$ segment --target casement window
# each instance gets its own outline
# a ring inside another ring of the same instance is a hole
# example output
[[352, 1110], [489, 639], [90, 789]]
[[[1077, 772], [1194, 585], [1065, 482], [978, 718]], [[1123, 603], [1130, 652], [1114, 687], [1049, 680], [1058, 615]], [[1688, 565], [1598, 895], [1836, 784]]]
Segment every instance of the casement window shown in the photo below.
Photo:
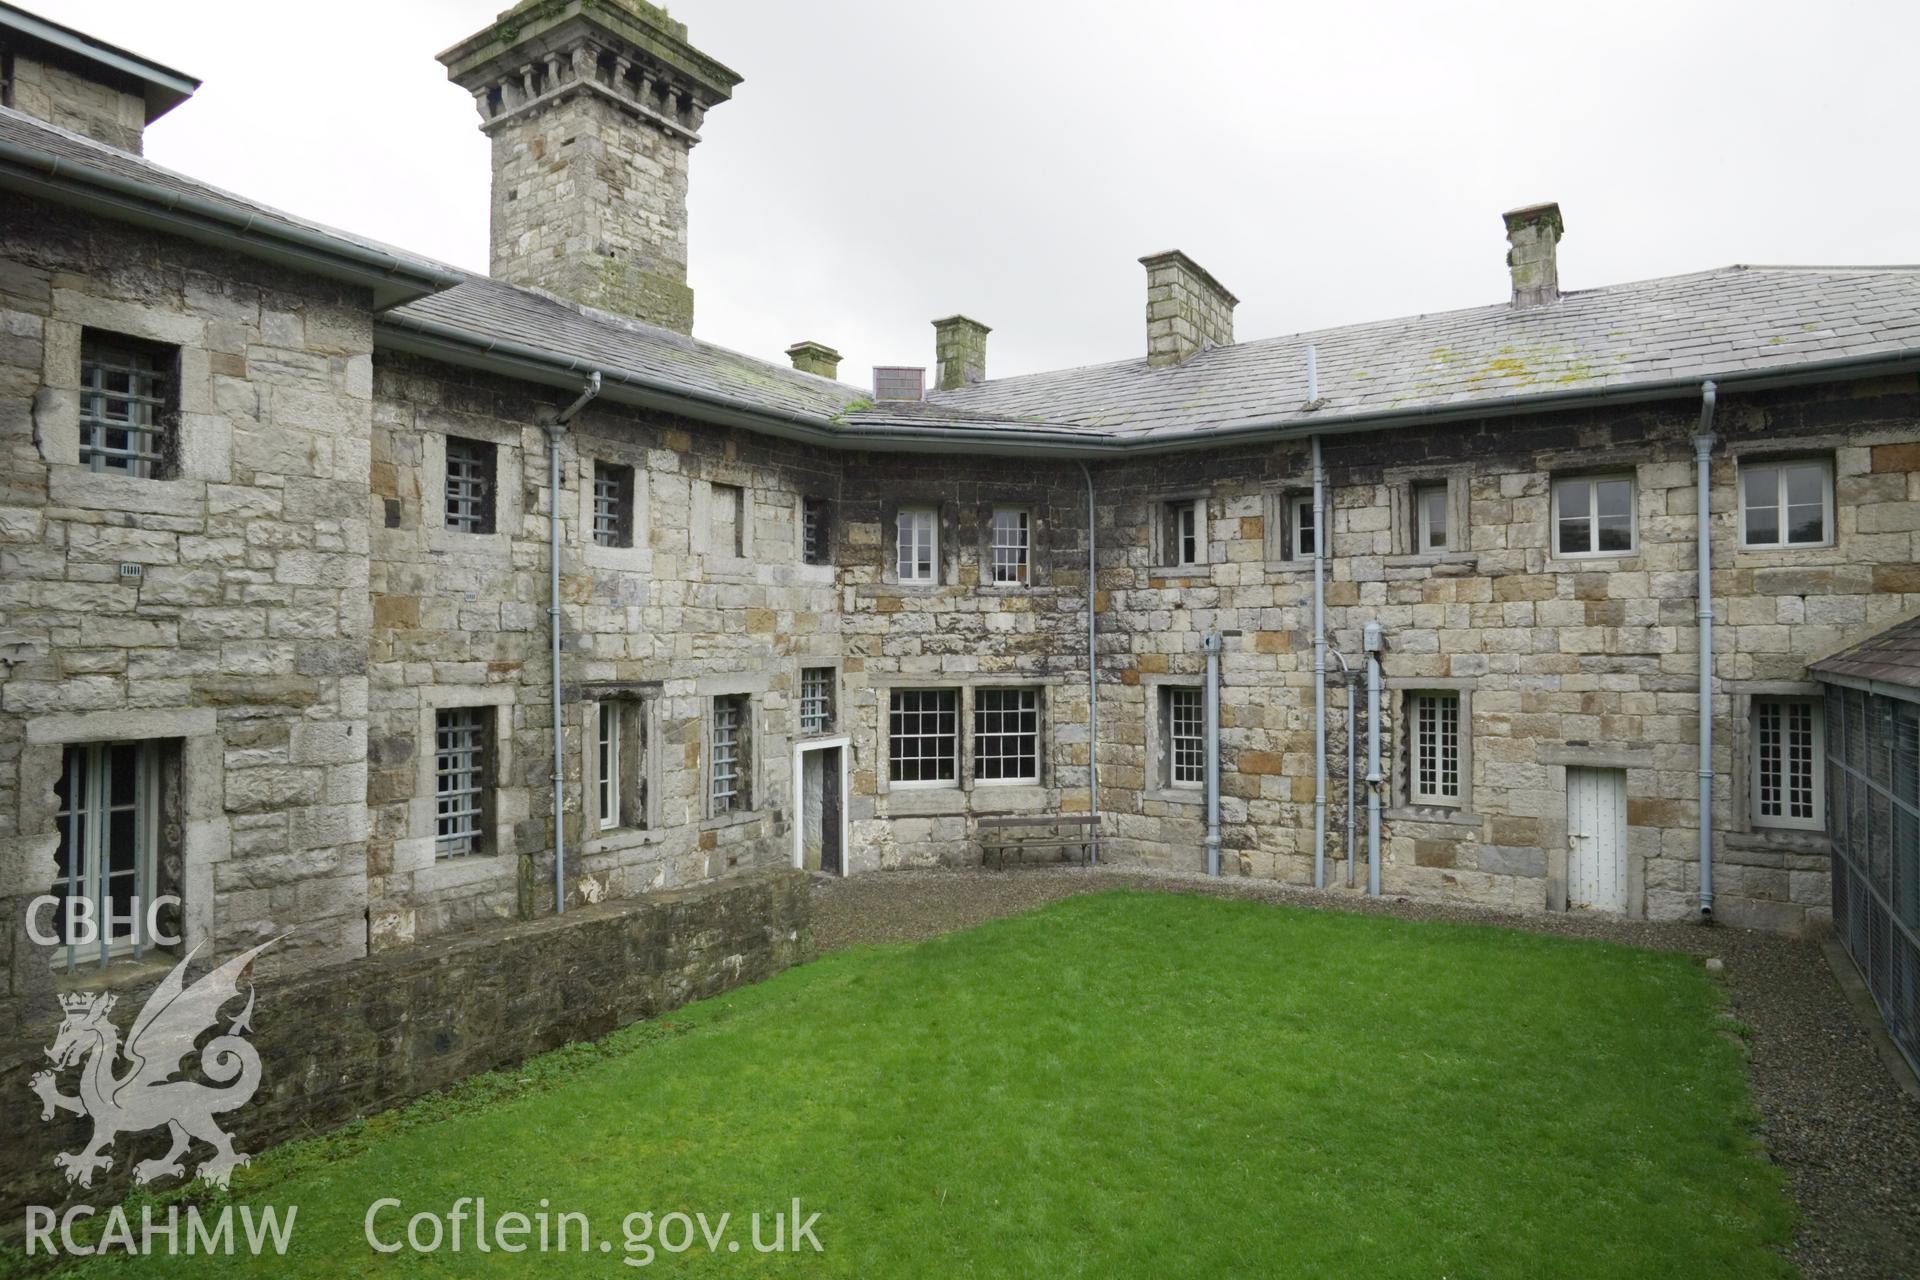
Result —
[[622, 739], [621, 706], [617, 701], [604, 700], [596, 703], [596, 787], [595, 791], [597, 824], [603, 831], [622, 826], [621, 783], [623, 774], [621, 756]]
[[603, 547], [631, 547], [634, 543], [634, 468], [596, 460], [593, 467], [592, 535], [594, 543]]
[[1460, 694], [1449, 691], [1410, 691], [1405, 700], [1410, 735], [1409, 798], [1412, 804], [1460, 806], [1462, 797], [1462, 723]]
[[991, 534], [991, 579], [994, 584], [1023, 585], [1029, 582], [1031, 542], [1030, 514], [1027, 510], [1018, 508], [995, 508], [992, 513]]
[[1183, 499], [1162, 503], [1161, 509], [1160, 533], [1161, 537], [1160, 560], [1163, 565], [1181, 567], [1205, 563], [1207, 550], [1201, 499]]
[[974, 710], [974, 765], [976, 782], [1039, 782], [1039, 690], [1030, 688], [983, 688], [976, 691]]
[[1159, 721], [1161, 772], [1163, 784], [1173, 788], [1199, 787], [1205, 783], [1205, 731], [1203, 690], [1197, 686], [1169, 686], [1160, 687]]
[[1824, 782], [1820, 772], [1824, 755], [1822, 701], [1809, 697], [1754, 697], [1751, 707], [1751, 787], [1752, 819], [1755, 826], [1824, 830]]
[[1570, 557], [1621, 554], [1635, 550], [1635, 483], [1630, 476], [1575, 477], [1554, 479], [1552, 490], [1554, 536], [1554, 555]]
[[1832, 467], [1826, 459], [1742, 463], [1739, 478], [1741, 545], [1756, 548], [1823, 545], [1834, 541]]
[[835, 668], [828, 666], [802, 668], [800, 673], [799, 730], [802, 735], [817, 735], [831, 732], [835, 723]]
[[82, 332], [78, 463], [93, 470], [141, 478], [162, 478], [167, 474], [174, 444], [177, 349], [91, 329]]
[[1415, 533], [1414, 550], [1421, 554], [1437, 554], [1452, 550], [1447, 483], [1440, 483], [1414, 485], [1411, 491], [1411, 507]]
[[[137, 954], [151, 943], [147, 907], [155, 896], [161, 785], [160, 742], [123, 742], [72, 744], [65, 749], [62, 775], [55, 785], [59, 839], [52, 896], [59, 900], [53, 927], [64, 945], [64, 962], [71, 968], [76, 960], [96, 953], [103, 964], [110, 955]], [[70, 899], [92, 904], [76, 911], [89, 916], [98, 929], [99, 945], [79, 944], [70, 929]]]
[[937, 689], [893, 689], [890, 695], [888, 736], [889, 780], [892, 785], [950, 785], [958, 780], [959, 690], [951, 688]]
[[446, 528], [462, 532], [489, 534], [495, 532], [496, 447], [491, 443], [450, 436], [445, 441], [445, 486], [444, 505]]
[[745, 695], [724, 695], [715, 697], [712, 704], [709, 783], [709, 809], [712, 816], [751, 809], [751, 744], [750, 699]]
[[486, 786], [491, 754], [490, 734], [492, 707], [469, 707], [438, 710], [435, 717], [436, 853], [441, 858], [482, 853], [485, 843]]
[[896, 516], [896, 575], [901, 583], [934, 583], [937, 579], [938, 549], [938, 512], [931, 506], [901, 507]]
[[1308, 560], [1314, 558], [1317, 542], [1317, 530], [1315, 525], [1313, 499], [1310, 495], [1288, 497], [1287, 504], [1289, 559]]
[[711, 484], [710, 511], [711, 526], [710, 547], [715, 555], [738, 557], [744, 555], [746, 518], [745, 491], [741, 486], [722, 484]]
[[650, 703], [647, 698], [611, 692], [587, 703], [586, 786], [591, 799], [590, 831], [605, 833], [649, 828], [647, 753]]
[[827, 565], [832, 563], [832, 532], [830, 503], [825, 498], [804, 498], [802, 502], [802, 558], [805, 563], [815, 565]]

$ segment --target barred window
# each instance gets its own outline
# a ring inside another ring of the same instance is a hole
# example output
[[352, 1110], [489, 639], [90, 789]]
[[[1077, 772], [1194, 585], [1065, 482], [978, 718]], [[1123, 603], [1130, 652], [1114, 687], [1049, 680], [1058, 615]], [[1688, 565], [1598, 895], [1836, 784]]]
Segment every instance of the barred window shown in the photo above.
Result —
[[99, 928], [97, 958], [103, 966], [113, 954], [138, 954], [150, 943], [145, 905], [155, 897], [160, 786], [160, 742], [79, 743], [65, 748], [62, 774], [55, 786], [59, 840], [52, 894], [59, 902], [53, 926], [66, 945], [65, 962], [70, 970], [85, 953], [70, 932], [67, 899], [77, 899], [92, 904], [92, 918]]
[[804, 498], [802, 510], [802, 554], [805, 564], [826, 565], [832, 562], [830, 503], [824, 498]]
[[1031, 536], [1029, 512], [1018, 508], [994, 508], [992, 515], [991, 538], [991, 565], [992, 581], [997, 584], [1024, 584], [1029, 581]]
[[1204, 693], [1200, 687], [1163, 686], [1161, 693], [1161, 746], [1167, 784], [1174, 787], [1201, 786], [1205, 780]]
[[1753, 819], [1757, 825], [1815, 830], [1824, 829], [1824, 786], [1817, 770], [1824, 753], [1821, 703], [1813, 698], [1767, 698], [1754, 698], [1751, 713]]
[[496, 448], [490, 443], [449, 436], [446, 440], [445, 518], [447, 528], [470, 533], [492, 533], [495, 529], [494, 506], [496, 466]]
[[1833, 539], [1831, 464], [1823, 459], [1743, 464], [1740, 469], [1740, 488], [1742, 545], [1749, 547], [1776, 547], [1825, 544]]
[[597, 703], [596, 748], [596, 793], [598, 824], [603, 831], [621, 826], [621, 707], [618, 701], [604, 700]]
[[465, 856], [482, 851], [485, 776], [488, 762], [487, 719], [489, 713], [487, 708], [442, 709], [436, 713], [436, 851], [439, 857]]
[[890, 696], [889, 747], [889, 779], [894, 784], [949, 783], [957, 780], [959, 697], [956, 689], [894, 689]]
[[1553, 482], [1554, 554], [1561, 556], [1605, 555], [1631, 552], [1634, 548], [1634, 481], [1629, 477], [1569, 477]]
[[896, 518], [896, 566], [898, 581], [929, 583], [937, 580], [936, 570], [938, 549], [937, 510], [931, 506], [901, 507]]
[[974, 754], [976, 779], [985, 782], [1037, 782], [1039, 778], [1039, 690], [1032, 688], [979, 689], [976, 694], [974, 716]]
[[158, 478], [164, 474], [170, 443], [176, 350], [126, 337], [84, 330], [82, 336], [79, 463], [97, 472], [113, 472], [138, 478]]
[[1162, 563], [1171, 566], [1197, 565], [1203, 562], [1205, 549], [1201, 535], [1200, 500], [1181, 500], [1164, 504], [1162, 508], [1162, 531], [1165, 543], [1162, 549]]
[[835, 671], [833, 667], [808, 667], [801, 670], [799, 709], [799, 728], [803, 735], [825, 734], [833, 729], [835, 717], [834, 698]]
[[1454, 806], [1460, 803], [1461, 789], [1460, 765], [1461, 751], [1460, 699], [1458, 692], [1421, 692], [1408, 695], [1412, 728], [1411, 802]]
[[592, 534], [595, 544], [606, 547], [629, 547], [633, 545], [634, 468], [596, 460], [594, 464], [593, 485]]
[[715, 815], [749, 809], [751, 805], [749, 791], [749, 704], [746, 695], [728, 695], [715, 698], [713, 702], [710, 783], [710, 811]]

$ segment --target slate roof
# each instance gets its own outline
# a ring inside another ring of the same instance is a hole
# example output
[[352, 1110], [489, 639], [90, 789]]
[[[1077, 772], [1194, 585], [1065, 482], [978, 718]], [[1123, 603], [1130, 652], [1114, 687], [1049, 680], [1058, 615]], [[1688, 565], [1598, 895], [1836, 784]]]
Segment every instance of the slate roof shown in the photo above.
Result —
[[[1522, 309], [1503, 304], [1329, 329], [1208, 349], [1175, 366], [1155, 369], [1140, 359], [995, 380], [929, 396], [929, 403], [959, 418], [1035, 420], [1138, 438], [1279, 419], [1307, 424], [1353, 414], [1380, 414], [1739, 374], [1875, 354], [1920, 353], [1920, 267], [1735, 267], [1567, 293], [1556, 303]], [[1321, 408], [1307, 410], [1306, 347], [1315, 346]]]
[[1809, 669], [1816, 673], [1849, 677], [1920, 690], [1920, 615], [1893, 626], [1846, 650], [1811, 664]]
[[[1920, 361], [1920, 267], [1735, 267], [1567, 293], [1555, 303], [1525, 309], [1496, 305], [1335, 328], [1208, 349], [1175, 367], [1153, 368], [1142, 358], [1001, 379], [928, 395], [925, 401], [873, 403], [866, 391], [672, 332], [468, 273], [260, 205], [12, 110], [0, 107], [0, 185], [72, 195], [75, 204], [152, 222], [203, 204], [244, 238], [280, 235], [350, 252], [374, 263], [377, 296], [403, 303], [380, 318], [386, 331], [425, 325], [453, 334], [479, 358], [502, 343], [531, 348], [552, 368], [634, 375], [679, 395], [835, 431], [850, 442], [942, 427], [1094, 447], [1177, 441], [1242, 427], [1327, 428], [1344, 419], [1392, 419], [1397, 415], [1518, 411], [1594, 394], [1648, 394], [1707, 378], [1818, 372], [1823, 363], [1883, 357]], [[1316, 348], [1320, 401], [1307, 407], [1306, 348]], [[118, 181], [139, 192], [131, 202], [111, 186]]]
[[686, 388], [689, 393], [719, 396], [822, 419], [836, 415], [867, 395], [859, 388], [744, 355], [680, 333], [560, 300], [541, 292], [471, 276], [454, 288], [395, 308], [381, 319], [404, 326], [416, 320], [453, 328], [490, 340], [503, 340], [578, 359], [586, 366], [662, 380]]
[[[185, 211], [196, 203], [210, 207], [241, 231], [304, 243], [329, 242], [338, 250], [364, 258], [382, 260], [384, 269], [396, 279], [396, 296], [411, 296], [452, 283], [461, 274], [454, 268], [374, 240], [297, 217], [169, 170], [148, 160], [8, 108], [0, 107], [0, 182], [44, 183], [84, 196], [75, 202], [90, 208], [103, 201], [109, 214], [126, 215], [136, 207], [160, 217]], [[10, 151], [43, 158], [38, 166], [24, 166]], [[131, 186], [150, 194], [129, 196]]]

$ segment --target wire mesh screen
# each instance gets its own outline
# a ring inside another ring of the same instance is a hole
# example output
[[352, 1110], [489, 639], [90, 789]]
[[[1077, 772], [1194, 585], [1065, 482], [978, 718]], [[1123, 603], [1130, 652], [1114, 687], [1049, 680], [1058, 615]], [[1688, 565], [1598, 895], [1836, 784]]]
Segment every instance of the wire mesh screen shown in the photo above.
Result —
[[1826, 696], [1829, 820], [1834, 856], [1832, 899], [1835, 931], [1865, 979], [1901, 1052], [1920, 1070], [1920, 703], [1829, 685]]

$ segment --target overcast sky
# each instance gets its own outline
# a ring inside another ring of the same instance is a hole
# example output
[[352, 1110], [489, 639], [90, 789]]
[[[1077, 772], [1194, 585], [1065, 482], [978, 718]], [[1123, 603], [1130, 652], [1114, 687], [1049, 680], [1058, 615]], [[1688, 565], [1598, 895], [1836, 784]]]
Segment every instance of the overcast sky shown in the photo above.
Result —
[[[1503, 209], [1552, 198], [1563, 207], [1562, 286], [1578, 288], [1737, 263], [1883, 263], [1920, 261], [1920, 181], [1912, 59], [1920, 41], [1920, 4], [1833, 2], [1477, 4], [982, 0], [934, 5], [888, 0], [684, 0], [671, 6], [697, 46], [745, 77], [733, 100], [709, 114], [691, 168], [691, 274], [700, 337], [776, 361], [800, 337], [838, 347], [845, 380], [865, 384], [874, 363], [932, 364], [931, 319], [960, 311], [988, 323], [991, 377], [1144, 354], [1144, 253], [1182, 248], [1240, 297], [1235, 334], [1245, 339], [1504, 299]], [[148, 154], [160, 163], [298, 214], [477, 270], [487, 267], [488, 150], [469, 96], [449, 83], [432, 55], [486, 25], [507, 0], [335, 0], [319, 5], [230, 0], [18, 0], [27, 7], [202, 78], [204, 88], [148, 132]]]

